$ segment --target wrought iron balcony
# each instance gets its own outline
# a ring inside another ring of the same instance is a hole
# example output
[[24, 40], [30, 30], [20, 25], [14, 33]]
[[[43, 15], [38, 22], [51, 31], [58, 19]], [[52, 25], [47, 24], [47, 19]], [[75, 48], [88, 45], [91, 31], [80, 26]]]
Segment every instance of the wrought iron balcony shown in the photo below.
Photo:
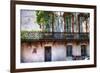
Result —
[[60, 32], [30, 32], [25, 31], [21, 32], [21, 39], [24, 40], [88, 40], [89, 38], [89, 33], [74, 33]]

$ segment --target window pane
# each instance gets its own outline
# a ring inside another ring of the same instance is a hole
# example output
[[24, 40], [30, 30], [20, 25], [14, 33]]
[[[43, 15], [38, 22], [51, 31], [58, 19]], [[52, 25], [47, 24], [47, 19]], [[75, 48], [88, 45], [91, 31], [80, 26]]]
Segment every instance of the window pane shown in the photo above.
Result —
[[68, 45], [67, 48], [67, 56], [72, 56], [72, 45]]
[[87, 53], [86, 48], [87, 50], [86, 45], [81, 45], [81, 56], [87, 56]]

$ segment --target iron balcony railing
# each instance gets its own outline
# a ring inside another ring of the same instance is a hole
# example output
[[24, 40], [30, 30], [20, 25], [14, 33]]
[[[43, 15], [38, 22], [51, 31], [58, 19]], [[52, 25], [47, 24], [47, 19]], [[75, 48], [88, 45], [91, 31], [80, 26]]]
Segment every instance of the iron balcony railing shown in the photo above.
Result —
[[59, 40], [65, 39], [68, 40], [66, 39], [71, 40], [75, 40], [73, 39], [78, 40], [88, 40], [89, 38], [89, 33], [75, 33], [61, 32], [33, 32], [21, 31], [21, 39], [25, 40], [29, 40], [27, 39], [32, 40], [41, 40], [42, 38], [42, 40], [46, 39]]

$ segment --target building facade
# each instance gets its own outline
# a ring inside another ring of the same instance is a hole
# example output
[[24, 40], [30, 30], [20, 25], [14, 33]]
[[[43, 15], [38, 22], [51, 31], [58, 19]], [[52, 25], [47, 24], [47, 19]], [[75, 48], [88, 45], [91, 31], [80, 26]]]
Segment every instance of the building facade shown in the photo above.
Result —
[[[21, 62], [40, 62], [63, 61], [80, 60], [89, 60], [90, 55], [89, 51], [90, 53], [89, 34], [89, 23], [90, 17], [89, 13], [70, 12], [60, 12], [40, 11], [26, 10], [21, 10]], [[45, 22], [45, 20], [47, 17], [48, 19]], [[40, 19], [40, 23], [38, 22]], [[47, 15], [43, 15], [46, 14], [47, 12]], [[38, 17], [41, 16], [43, 17]]]

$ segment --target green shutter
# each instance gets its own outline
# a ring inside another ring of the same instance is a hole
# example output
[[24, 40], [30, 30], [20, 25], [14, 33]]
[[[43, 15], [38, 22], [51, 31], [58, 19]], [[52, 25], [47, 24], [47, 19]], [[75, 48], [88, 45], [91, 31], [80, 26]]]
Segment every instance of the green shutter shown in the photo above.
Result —
[[69, 32], [71, 32], [71, 16], [69, 16]]
[[68, 32], [68, 16], [66, 16], [66, 32]]
[[66, 32], [71, 32], [71, 16], [66, 16]]

